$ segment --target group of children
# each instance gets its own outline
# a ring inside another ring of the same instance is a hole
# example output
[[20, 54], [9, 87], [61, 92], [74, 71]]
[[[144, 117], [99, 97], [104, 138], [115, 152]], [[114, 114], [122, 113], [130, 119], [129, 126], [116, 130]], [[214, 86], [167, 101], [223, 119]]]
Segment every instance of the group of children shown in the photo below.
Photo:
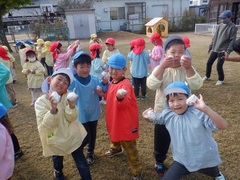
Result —
[[[153, 51], [145, 51], [145, 40], [141, 38], [131, 41], [131, 51], [127, 56], [131, 63], [134, 89], [125, 75], [127, 68], [127, 60], [115, 46], [115, 40], [109, 37], [105, 42], [106, 48], [101, 59], [100, 55], [102, 47], [101, 42], [96, 36], [91, 37], [89, 49], [91, 53], [75, 51], [80, 42], [76, 41], [69, 47], [68, 53], [63, 53], [62, 44], [58, 42], [51, 43], [50, 48], [54, 61], [54, 72], [44, 80], [44, 69], [33, 49], [25, 50], [26, 62], [23, 66], [23, 71], [27, 76], [32, 93], [40, 89], [46, 93], [33, 102], [35, 109], [39, 134], [43, 149], [43, 156], [52, 156], [54, 175], [57, 180], [64, 179], [63, 170], [63, 157], [68, 154], [72, 154], [81, 178], [85, 180], [92, 179], [88, 165], [93, 164], [95, 155], [94, 151], [96, 142], [97, 126], [101, 111], [98, 97], [103, 97], [106, 101], [106, 127], [111, 141], [110, 148], [105, 154], [109, 158], [122, 154], [124, 149], [128, 157], [133, 180], [143, 180], [143, 167], [138, 153], [136, 141], [139, 137], [139, 123], [137, 99], [139, 98], [139, 90], [141, 86], [142, 99], [146, 99], [146, 87], [156, 91], [155, 104], [154, 110], [150, 109], [143, 112], [143, 117], [147, 120], [153, 121], [155, 125], [154, 138], [154, 153], [156, 161], [156, 169], [159, 175], [166, 179], [178, 179], [192, 172], [198, 171], [219, 180], [223, 180], [224, 176], [220, 172], [217, 167], [221, 162], [216, 144], [211, 134], [212, 131], [226, 128], [227, 124], [224, 119], [205, 104], [201, 95], [197, 101], [188, 106], [185, 102], [190, 95], [190, 88], [194, 90], [199, 89], [202, 85], [202, 79], [191, 64], [191, 57], [186, 54], [186, 45], [181, 37], [174, 35], [167, 38], [163, 45], [160, 34], [153, 34], [150, 40], [154, 45]], [[174, 162], [167, 172], [163, 164], [170, 144], [170, 136], [173, 145], [172, 150]], [[86, 159], [82, 149], [88, 144]], [[66, 69], [67, 61], [71, 55], [72, 60]], [[109, 76], [103, 75], [102, 71], [106, 71]], [[149, 66], [152, 71], [149, 76], [148, 72]], [[38, 80], [32, 76], [41, 76]], [[190, 119], [197, 122], [188, 122]], [[149, 116], [150, 111], [154, 116]], [[31, 83], [38, 86], [30, 86]], [[202, 150], [202, 144], [206, 144]]]

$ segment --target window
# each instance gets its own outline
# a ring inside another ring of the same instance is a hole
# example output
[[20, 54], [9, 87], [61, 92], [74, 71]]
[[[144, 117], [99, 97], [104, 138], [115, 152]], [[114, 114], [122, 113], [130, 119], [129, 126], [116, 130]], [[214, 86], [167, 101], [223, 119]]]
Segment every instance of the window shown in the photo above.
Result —
[[125, 7], [110, 7], [110, 19], [113, 20], [125, 19]]

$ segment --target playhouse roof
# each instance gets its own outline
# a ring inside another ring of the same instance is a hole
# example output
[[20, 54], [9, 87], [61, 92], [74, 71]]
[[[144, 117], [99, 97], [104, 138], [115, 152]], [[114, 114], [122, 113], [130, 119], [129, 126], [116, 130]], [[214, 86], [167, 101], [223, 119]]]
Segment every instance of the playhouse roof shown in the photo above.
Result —
[[166, 18], [162, 17], [156, 17], [154, 18], [144, 25], [147, 26], [152, 26], [159, 22], [160, 21], [164, 19], [164, 20], [168, 21]]

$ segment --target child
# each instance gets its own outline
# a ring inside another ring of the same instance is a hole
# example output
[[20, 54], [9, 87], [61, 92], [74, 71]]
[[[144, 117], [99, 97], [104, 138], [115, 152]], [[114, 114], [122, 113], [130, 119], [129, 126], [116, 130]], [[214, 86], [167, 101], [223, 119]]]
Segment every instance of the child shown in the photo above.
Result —
[[65, 68], [67, 67], [67, 63], [70, 57], [71, 56], [72, 56], [78, 46], [79, 42], [79, 39], [72, 44], [71, 45], [66, 53], [63, 53], [63, 47], [61, 43], [59, 41], [51, 43], [50, 47], [50, 51], [53, 53], [52, 56], [54, 60], [54, 71], [55, 71], [61, 68]]
[[8, 47], [6, 46], [2, 46], [7, 52], [8, 56], [10, 59], [11, 64], [10, 69], [11, 74], [13, 79], [13, 84], [15, 84], [17, 80], [15, 68], [16, 67], [15, 64], [15, 60], [14, 56], [10, 53]]
[[[186, 81], [191, 89], [195, 90], [200, 88], [203, 83], [201, 76], [196, 72], [192, 66], [190, 58], [184, 54], [185, 50], [185, 46], [182, 38], [176, 35], [172, 35], [167, 38], [164, 44], [164, 58], [161, 62], [153, 71], [147, 79], [147, 85], [149, 89], [156, 91], [155, 99], [154, 112], [158, 113], [162, 111], [164, 108], [165, 97], [163, 96], [162, 92], [167, 85], [175, 81]], [[170, 141], [170, 137], [165, 125], [160, 125], [156, 124], [154, 131], [154, 155], [156, 163], [155, 164], [155, 168], [157, 172], [160, 176], [164, 176], [165, 167], [163, 163], [166, 158], [169, 147]], [[185, 58], [180, 58], [183, 56]]]
[[115, 44], [115, 40], [112, 38], [107, 38], [106, 42], [105, 40], [106, 49], [103, 53], [102, 60], [105, 73], [106, 72], [108, 72], [108, 67], [107, 62], [110, 56], [116, 53], [120, 53], [118, 49], [116, 48]]
[[100, 80], [102, 75], [103, 70], [102, 59], [100, 58], [101, 48], [102, 50], [102, 45], [97, 43], [92, 43], [89, 47], [90, 53], [91, 53], [90, 55], [92, 60], [91, 65], [91, 69], [90, 74], [95, 76], [99, 78]]
[[22, 68], [25, 63], [25, 53], [26, 49], [32, 48], [31, 47], [31, 46], [25, 43], [23, 42], [25, 41], [18, 41], [16, 44], [16, 46], [20, 46], [19, 51], [19, 53], [21, 66]]
[[[70, 70], [66, 68], [61, 68], [53, 73], [51, 77], [50, 76], [43, 82], [42, 87], [43, 92], [47, 92], [43, 96], [39, 97], [36, 103], [35, 109], [37, 121], [38, 129], [42, 145], [43, 151], [43, 156], [52, 156], [53, 165], [54, 169], [54, 175], [56, 180], [60, 180], [65, 179], [63, 173], [63, 159], [65, 155], [71, 154], [75, 162], [80, 175], [83, 180], [91, 180], [90, 172], [85, 158], [83, 152], [84, 145], [86, 144], [84, 140], [87, 133], [78, 120], [77, 121], [78, 111], [76, 105], [76, 99], [72, 101], [67, 98], [67, 93], [69, 85], [73, 82], [73, 76]], [[55, 96], [51, 94], [54, 92], [60, 96], [59, 102], [56, 102]]]
[[47, 70], [48, 76], [51, 76], [53, 72], [54, 61], [52, 55], [52, 51], [51, 53], [50, 48], [51, 43], [50, 41], [46, 41], [44, 44], [44, 48], [42, 50], [42, 54], [44, 54], [45, 58], [45, 63]]
[[[16, 93], [15, 90], [13, 86], [13, 79], [11, 73], [8, 80], [9, 81], [7, 81], [5, 86], [11, 102], [12, 104], [12, 108], [17, 107]], [[10, 72], [12, 62], [11, 62], [7, 52], [1, 45], [0, 48], [0, 62], [2, 62], [9, 70]]]
[[[201, 95], [200, 98], [192, 102], [190, 106], [186, 103], [187, 99], [190, 95], [190, 88], [183, 82], [173, 82], [167, 86], [163, 92], [163, 94], [166, 98], [167, 108], [160, 113], [155, 114], [151, 108], [144, 111], [143, 116], [146, 120], [151, 121], [155, 124], [164, 124], [170, 133], [172, 144], [172, 152], [174, 161], [162, 179], [168, 180], [179, 179], [183, 176], [197, 171], [207, 175], [213, 177], [217, 180], [226, 180], [217, 167], [221, 162], [218, 150], [217, 144], [212, 136], [212, 131], [227, 129], [227, 122], [218, 114], [205, 104]], [[154, 115], [149, 116], [150, 112]]]
[[0, 101], [0, 140], [1, 144], [0, 153], [0, 170], [1, 168], [0, 179], [3, 180], [10, 179], [13, 173], [14, 167], [14, 152], [12, 140], [10, 134], [14, 133], [13, 132], [13, 127], [8, 117], [7, 113], [7, 109]]
[[28, 88], [31, 92], [32, 96], [32, 101], [30, 105], [33, 108], [37, 99], [37, 94], [38, 92], [40, 97], [42, 95], [41, 86], [42, 82], [44, 81], [44, 77], [45, 69], [43, 66], [37, 59], [35, 51], [31, 49], [27, 49], [25, 53], [26, 58], [26, 62], [23, 67], [22, 73], [26, 75], [27, 77], [27, 82]]
[[[10, 72], [8, 68], [2, 63], [0, 61], [0, 102], [8, 109], [12, 107], [12, 103], [10, 101], [7, 96], [7, 91], [6, 93], [5, 85], [6, 83], [9, 78]], [[13, 133], [11, 133], [11, 136], [14, 148], [14, 153], [15, 161], [24, 155], [21, 149], [17, 138], [15, 134]]]
[[187, 37], [182, 37], [182, 39], [185, 45], [186, 49], [185, 50], [185, 54], [191, 58], [192, 58], [191, 54], [188, 48], [190, 47], [190, 39]]
[[90, 37], [90, 39], [89, 44], [96, 43], [101, 44], [102, 42], [102, 41], [96, 34], [92, 34]]
[[159, 33], [155, 33], [151, 35], [150, 40], [154, 46], [153, 51], [149, 50], [150, 61], [151, 63], [149, 64], [149, 68], [152, 70], [157, 66], [159, 65], [164, 53], [163, 52], [163, 47], [162, 47], [163, 45], [162, 40]]
[[[96, 140], [97, 128], [97, 123], [101, 113], [99, 101], [99, 96], [103, 96], [103, 92], [106, 92], [108, 85], [108, 79], [104, 79], [101, 83], [99, 78], [90, 74], [91, 64], [91, 57], [86, 53], [82, 51], [75, 54], [73, 58], [73, 67], [75, 71], [73, 76], [75, 77], [73, 82], [69, 88], [71, 90], [75, 89], [77, 94], [79, 97], [77, 101], [77, 105], [79, 113], [78, 115], [78, 119], [83, 125], [88, 133], [87, 138], [88, 142], [87, 155], [87, 161], [89, 165], [94, 163], [94, 152]], [[100, 86], [102, 88], [97, 88]]]
[[110, 84], [107, 94], [106, 105], [106, 122], [107, 130], [111, 140], [110, 150], [105, 153], [106, 156], [110, 158], [123, 153], [123, 147], [126, 152], [128, 156], [128, 159], [133, 176], [132, 180], [142, 180], [142, 166], [139, 157], [137, 147], [136, 140], [139, 136], [139, 128], [138, 107], [132, 86], [129, 80], [123, 76], [127, 69], [126, 66], [126, 58], [121, 54], [115, 54], [110, 57], [108, 61], [109, 69], [109, 74], [113, 79]]
[[139, 38], [135, 41], [135, 45], [131, 53], [129, 55], [128, 53], [128, 58], [131, 62], [132, 60], [132, 73], [134, 89], [134, 92], [137, 99], [138, 100], [140, 99], [139, 94], [139, 89], [141, 86], [141, 91], [142, 95], [141, 99], [144, 100], [146, 99], [146, 81], [148, 74], [148, 65], [150, 62], [150, 58], [148, 53], [145, 49], [144, 51], [145, 45], [145, 40], [141, 38]]
[[44, 47], [44, 43], [43, 39], [37, 39], [37, 43], [36, 47], [37, 57], [39, 61], [40, 61], [44, 68], [46, 65], [45, 58], [45, 54], [42, 52]]

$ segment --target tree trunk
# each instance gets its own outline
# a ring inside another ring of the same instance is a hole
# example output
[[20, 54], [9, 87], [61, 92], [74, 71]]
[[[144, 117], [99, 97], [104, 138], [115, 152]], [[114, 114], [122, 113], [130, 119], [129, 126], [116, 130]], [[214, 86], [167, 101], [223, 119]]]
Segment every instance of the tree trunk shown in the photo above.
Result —
[[7, 46], [10, 52], [12, 52], [12, 50], [6, 37], [6, 35], [4, 31], [3, 20], [2, 21], [2, 16], [0, 16], [0, 40], [1, 44]]

